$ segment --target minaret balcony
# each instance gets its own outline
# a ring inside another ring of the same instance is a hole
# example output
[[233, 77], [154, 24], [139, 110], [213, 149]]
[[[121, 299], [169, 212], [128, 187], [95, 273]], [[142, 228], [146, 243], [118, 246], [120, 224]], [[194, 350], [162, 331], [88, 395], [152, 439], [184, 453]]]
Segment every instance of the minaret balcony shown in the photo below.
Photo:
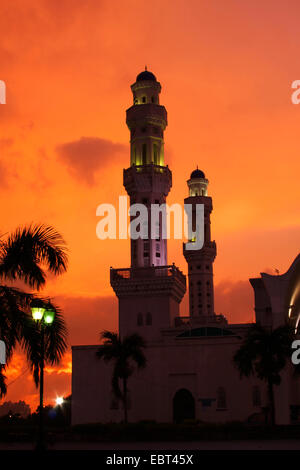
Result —
[[161, 126], [164, 131], [167, 125], [167, 112], [164, 106], [151, 103], [140, 105], [135, 105], [126, 110], [126, 122], [129, 128], [134, 127], [138, 125], [142, 125], [143, 123], [147, 123], [148, 125]]
[[142, 294], [147, 295], [171, 294], [178, 301], [180, 301], [186, 291], [186, 278], [182, 271], [174, 265], [128, 268], [114, 269], [110, 268], [110, 283], [118, 297], [123, 296]]
[[123, 170], [123, 183], [126, 191], [130, 194], [136, 191], [147, 192], [160, 192], [166, 196], [168, 193], [172, 185], [172, 174], [168, 167], [169, 166], [162, 166], [151, 163], [144, 165], [133, 165], [129, 168]]

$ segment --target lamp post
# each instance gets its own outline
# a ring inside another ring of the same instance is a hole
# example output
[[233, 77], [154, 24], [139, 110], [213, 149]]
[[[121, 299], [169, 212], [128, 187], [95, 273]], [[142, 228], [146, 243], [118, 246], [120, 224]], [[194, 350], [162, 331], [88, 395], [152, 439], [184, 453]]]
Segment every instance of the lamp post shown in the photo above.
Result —
[[45, 450], [44, 431], [43, 401], [44, 389], [44, 364], [45, 342], [45, 325], [50, 325], [53, 323], [55, 314], [50, 304], [46, 305], [42, 300], [34, 299], [31, 304], [32, 318], [38, 323], [40, 331], [41, 339], [40, 364], [39, 363], [40, 375], [40, 395], [39, 418], [39, 435], [37, 445], [37, 450]]

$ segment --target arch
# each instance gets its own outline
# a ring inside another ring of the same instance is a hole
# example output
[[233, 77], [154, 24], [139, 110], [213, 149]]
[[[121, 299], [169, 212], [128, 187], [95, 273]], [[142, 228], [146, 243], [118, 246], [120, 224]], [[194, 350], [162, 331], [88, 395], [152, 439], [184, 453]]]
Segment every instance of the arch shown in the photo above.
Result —
[[192, 394], [189, 390], [185, 389], [179, 389], [175, 394], [173, 398], [173, 418], [174, 422], [179, 423], [185, 420], [190, 419], [195, 419], [195, 402], [194, 398]]

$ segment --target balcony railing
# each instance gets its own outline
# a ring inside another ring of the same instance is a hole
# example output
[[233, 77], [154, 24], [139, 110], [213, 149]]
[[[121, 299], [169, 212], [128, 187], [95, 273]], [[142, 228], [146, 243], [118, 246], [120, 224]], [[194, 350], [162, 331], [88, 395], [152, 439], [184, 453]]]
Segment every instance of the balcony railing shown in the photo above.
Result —
[[200, 324], [214, 324], [219, 323], [221, 324], [228, 323], [226, 318], [222, 315], [211, 315], [203, 316], [199, 315], [198, 317], [186, 316], [180, 316], [176, 317], [174, 323], [175, 323], [175, 327], [186, 326], [192, 327]]
[[115, 281], [129, 279], [147, 278], [168, 277], [178, 277], [185, 285], [186, 279], [183, 273], [174, 265], [161, 266], [141, 267], [115, 269], [111, 268], [110, 273], [110, 277], [111, 281]]
[[166, 174], [170, 176], [171, 178], [171, 172], [168, 167], [169, 166], [163, 166], [152, 163], [148, 163], [150, 164], [139, 165], [133, 164], [130, 168], [124, 169], [124, 177], [131, 175], [132, 171], [134, 170], [138, 173], [157, 173]]

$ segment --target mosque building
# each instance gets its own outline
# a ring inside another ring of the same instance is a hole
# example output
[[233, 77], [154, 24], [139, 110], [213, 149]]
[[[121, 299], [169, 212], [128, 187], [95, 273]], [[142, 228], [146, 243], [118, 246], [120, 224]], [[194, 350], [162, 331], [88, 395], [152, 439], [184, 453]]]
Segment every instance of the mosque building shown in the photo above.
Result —
[[[233, 362], [233, 357], [252, 323], [230, 324], [224, 316], [215, 314], [214, 301], [213, 264], [217, 253], [216, 242], [212, 240], [210, 217], [213, 207], [208, 187], [209, 182], [204, 172], [197, 168], [191, 174], [187, 182], [188, 192], [184, 204], [191, 204], [193, 214], [198, 203], [204, 205], [204, 242], [201, 249], [188, 249], [187, 244], [183, 243], [183, 255], [187, 263], [189, 302], [189, 314], [185, 316], [180, 315], [180, 303], [186, 291], [187, 278], [174, 263], [168, 264], [167, 253], [167, 239], [163, 238], [165, 218], [159, 220], [157, 237], [131, 239], [131, 266], [127, 268], [110, 268], [110, 281], [119, 303], [119, 334], [121, 338], [132, 333], [139, 333], [146, 341], [147, 366], [143, 369], [135, 371], [128, 381], [128, 412], [130, 421], [151, 420], [158, 422], [168, 422], [190, 420], [214, 422], [245, 421], [260, 415], [268, 405], [267, 385], [256, 377], [241, 378]], [[160, 103], [161, 85], [151, 71], [145, 70], [139, 74], [131, 88], [133, 95], [133, 105], [126, 111], [126, 122], [130, 132], [130, 167], [123, 171], [123, 183], [130, 199], [130, 205], [140, 203], [148, 207], [151, 222], [151, 204], [164, 204], [172, 185], [172, 173], [164, 159], [164, 134], [167, 124], [167, 110]], [[123, 419], [122, 405], [114, 396], [112, 389], [112, 376], [113, 364], [97, 359], [96, 352], [100, 345], [72, 346], [72, 423], [117, 422]], [[249, 280], [254, 290], [256, 321], [263, 326], [274, 328], [282, 324], [289, 318], [298, 326], [300, 307], [300, 254], [285, 274], [275, 276], [263, 273], [257, 278]], [[275, 388], [276, 424], [290, 424], [300, 406], [299, 380], [292, 374], [292, 368], [288, 366], [283, 372], [281, 385]]]

